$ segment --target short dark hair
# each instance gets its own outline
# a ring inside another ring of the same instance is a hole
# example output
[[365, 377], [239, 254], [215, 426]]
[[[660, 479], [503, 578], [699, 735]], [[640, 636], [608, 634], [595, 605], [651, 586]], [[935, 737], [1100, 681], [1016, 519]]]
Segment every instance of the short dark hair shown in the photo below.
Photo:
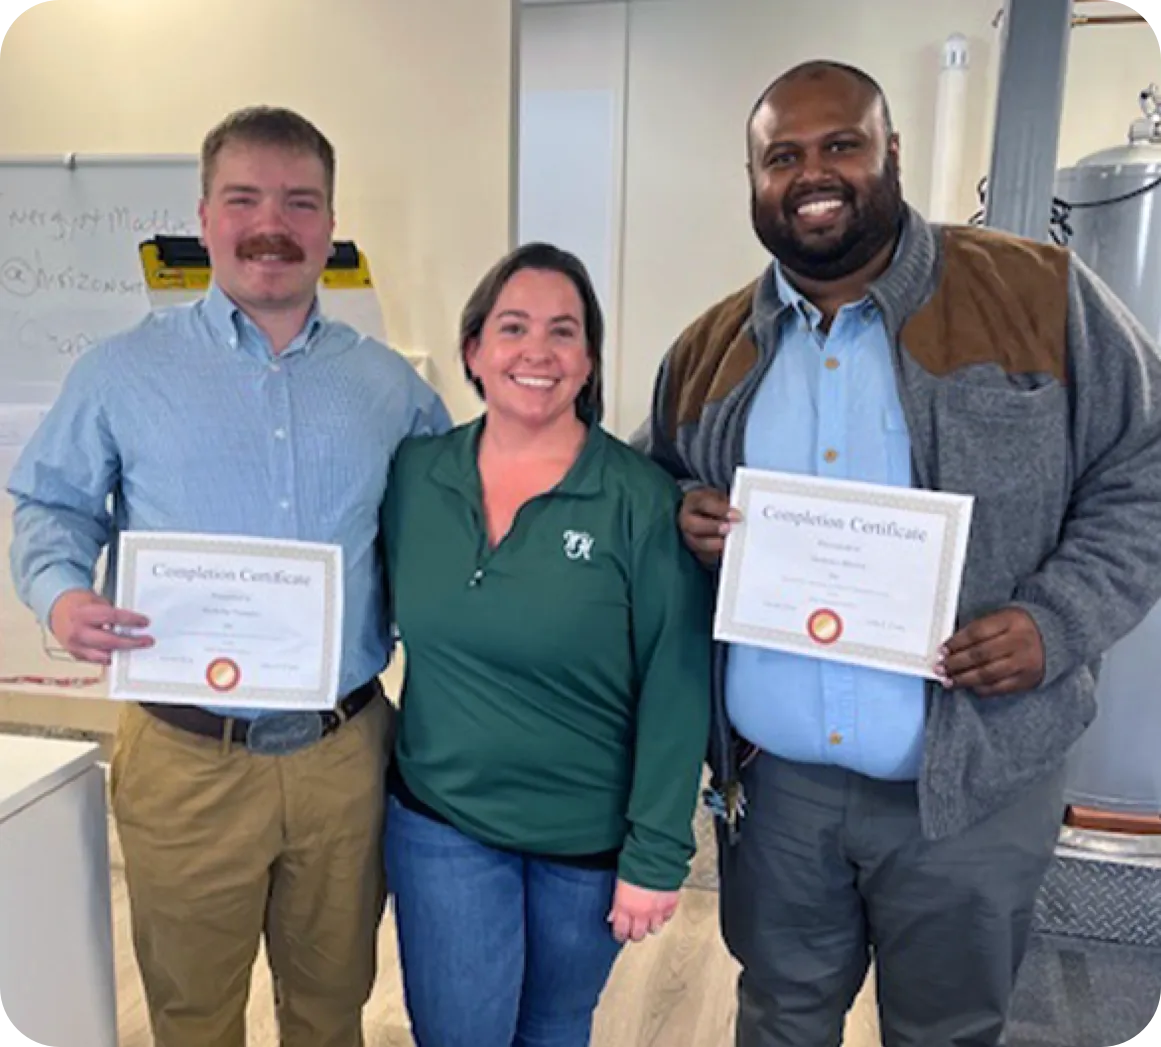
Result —
[[288, 150], [312, 153], [320, 159], [324, 168], [328, 206], [333, 206], [336, 162], [333, 146], [316, 126], [300, 115], [288, 109], [268, 106], [254, 106], [238, 110], [228, 115], [208, 133], [203, 142], [201, 152], [201, 179], [203, 196], [208, 198], [217, 158], [223, 148], [233, 142], [280, 147]]
[[604, 331], [604, 320], [599, 301], [586, 268], [576, 255], [547, 243], [533, 242], [519, 247], [503, 258], [490, 269], [471, 294], [461, 315], [459, 342], [461, 359], [465, 376], [482, 398], [485, 394], [482, 384], [471, 372], [467, 362], [467, 351], [469, 344], [479, 339], [487, 320], [508, 281], [523, 269], [558, 273], [569, 279], [576, 289], [583, 307], [584, 330], [591, 373], [577, 397], [576, 406], [578, 416], [587, 422], [599, 423], [603, 414], [602, 356]]
[[816, 79], [832, 73], [840, 73], [851, 77], [863, 86], [880, 103], [888, 137], [895, 133], [890, 108], [886, 95], [878, 81], [863, 70], [851, 65], [831, 60], [815, 59], [800, 64], [783, 73], [768, 85], [753, 104], [746, 122], [747, 156], [750, 148], [750, 132], [757, 113], [778, 87], [785, 83], [798, 79]]

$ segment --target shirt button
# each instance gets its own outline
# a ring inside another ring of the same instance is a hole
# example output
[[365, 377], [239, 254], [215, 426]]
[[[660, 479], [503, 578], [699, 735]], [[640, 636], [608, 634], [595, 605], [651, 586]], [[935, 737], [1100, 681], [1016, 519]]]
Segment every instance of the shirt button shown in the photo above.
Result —
[[823, 456], [826, 463], [833, 463], [838, 459], [839, 455], [837, 451], [833, 449], [827, 449]]
[[271, 363], [269, 366], [269, 370], [272, 372], [279, 372], [281, 368], [278, 363]]
[[284, 499], [279, 502], [280, 507], [284, 510], [289, 510], [291, 503], [289, 499]]
[[286, 439], [287, 434], [285, 428], [279, 428], [274, 430], [274, 435], [276, 439], [282, 440]]
[[828, 740], [831, 746], [837, 746], [841, 744], [843, 740], [842, 734], [836, 731], [830, 734]]
[[841, 365], [838, 359], [834, 357], [828, 357], [825, 362], [825, 367], [829, 370], [834, 371]]

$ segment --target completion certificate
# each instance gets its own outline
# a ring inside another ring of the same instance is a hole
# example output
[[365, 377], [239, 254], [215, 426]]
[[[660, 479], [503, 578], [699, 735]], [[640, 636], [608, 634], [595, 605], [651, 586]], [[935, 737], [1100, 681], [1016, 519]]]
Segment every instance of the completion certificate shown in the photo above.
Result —
[[113, 654], [110, 697], [149, 702], [288, 710], [329, 709], [336, 705], [341, 648], [343, 592], [342, 551], [339, 546], [301, 542], [158, 532], [124, 532], [120, 538], [117, 572], [118, 606], [148, 616], [154, 647]]
[[932, 678], [938, 649], [954, 630], [973, 501], [967, 496], [738, 468], [731, 503], [744, 518], [733, 526], [725, 544], [714, 632], [717, 639]]

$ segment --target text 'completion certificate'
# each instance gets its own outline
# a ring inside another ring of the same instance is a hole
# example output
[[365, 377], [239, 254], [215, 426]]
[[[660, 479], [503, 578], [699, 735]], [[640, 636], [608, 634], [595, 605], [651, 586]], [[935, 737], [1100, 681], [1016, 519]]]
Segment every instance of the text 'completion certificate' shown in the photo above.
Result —
[[341, 648], [343, 592], [342, 552], [339, 546], [303, 542], [157, 532], [126, 532], [120, 536], [117, 573], [117, 605], [150, 618], [147, 634], [155, 639], [154, 647], [113, 654], [110, 697], [151, 702], [286, 710], [329, 709], [336, 705]]
[[733, 525], [725, 545], [714, 632], [717, 639], [932, 678], [939, 646], [953, 633], [974, 499], [968, 496], [738, 468], [736, 474], [731, 504], [741, 512], [743, 521]]

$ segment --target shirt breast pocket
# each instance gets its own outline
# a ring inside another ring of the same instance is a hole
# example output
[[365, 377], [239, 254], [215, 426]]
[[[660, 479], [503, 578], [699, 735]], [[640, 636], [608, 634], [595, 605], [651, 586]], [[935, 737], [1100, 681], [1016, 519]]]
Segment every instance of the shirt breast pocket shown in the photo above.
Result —
[[897, 406], [884, 408], [881, 418], [881, 434], [882, 444], [885, 450], [885, 474], [883, 481], [888, 484], [896, 486], [910, 486], [912, 481], [912, 463], [910, 435], [901, 408]]
[[945, 391], [943, 416], [939, 421], [938, 437], [941, 472], [962, 478], [972, 485], [967, 492], [982, 497], [1063, 487], [1068, 463], [1068, 403], [1065, 388], [1054, 383], [1031, 389], [952, 385]]

